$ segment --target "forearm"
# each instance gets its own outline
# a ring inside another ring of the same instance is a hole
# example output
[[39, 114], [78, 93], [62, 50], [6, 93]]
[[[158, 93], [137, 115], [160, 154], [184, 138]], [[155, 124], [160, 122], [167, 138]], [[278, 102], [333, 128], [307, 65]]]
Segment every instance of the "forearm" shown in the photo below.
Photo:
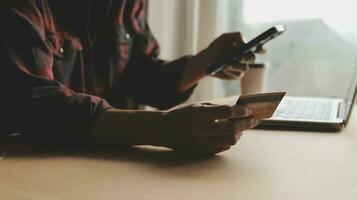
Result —
[[166, 112], [154, 111], [141, 111], [127, 110], [109, 109], [100, 116], [95, 120], [93, 125], [90, 130], [90, 144], [99, 146], [106, 145], [121, 145], [125, 146], [140, 145], [162, 145], [163, 143], [162, 138], [164, 138], [163, 135], [167, 129], [166, 116]]
[[208, 75], [207, 74], [206, 69], [209, 64], [209, 59], [205, 58], [205, 50], [203, 50], [203, 51], [196, 55], [190, 58], [185, 67], [185, 69], [183, 73], [180, 85], [180, 90], [181, 92], [185, 91], [189, 89], [195, 85], [203, 78]]

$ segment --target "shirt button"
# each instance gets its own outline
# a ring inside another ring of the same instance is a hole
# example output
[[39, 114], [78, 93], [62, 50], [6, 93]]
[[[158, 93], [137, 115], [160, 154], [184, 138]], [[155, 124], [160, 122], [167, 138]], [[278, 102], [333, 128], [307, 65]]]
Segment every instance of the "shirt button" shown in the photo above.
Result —
[[62, 48], [59, 49], [60, 53], [64, 54], [62, 53], [64, 53], [64, 49]]

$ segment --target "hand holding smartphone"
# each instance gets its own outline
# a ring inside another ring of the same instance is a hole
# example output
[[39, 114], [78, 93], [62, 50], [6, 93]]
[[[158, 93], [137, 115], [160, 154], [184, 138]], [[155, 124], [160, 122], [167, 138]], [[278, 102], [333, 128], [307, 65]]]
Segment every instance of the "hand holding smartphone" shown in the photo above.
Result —
[[[238, 48], [233, 54], [227, 57], [231, 57], [231, 61], [239, 59], [246, 53], [253, 50], [258, 47], [261, 46], [269, 41], [274, 38], [280, 35], [284, 32], [286, 31], [285, 26], [281, 25], [277, 25], [270, 28], [253, 39], [247, 43]], [[212, 74], [214, 74], [224, 69], [225, 65], [213, 65], [207, 68], [207, 73]]]

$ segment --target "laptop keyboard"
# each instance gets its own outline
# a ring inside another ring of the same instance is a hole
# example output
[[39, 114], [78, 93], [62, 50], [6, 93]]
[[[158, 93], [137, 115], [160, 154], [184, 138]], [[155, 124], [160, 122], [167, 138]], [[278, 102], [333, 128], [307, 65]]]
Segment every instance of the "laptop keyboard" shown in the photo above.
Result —
[[273, 117], [292, 119], [301, 119], [326, 120], [330, 119], [332, 105], [331, 101], [322, 100], [292, 99], [285, 99], [287, 100], [283, 100], [275, 112]]

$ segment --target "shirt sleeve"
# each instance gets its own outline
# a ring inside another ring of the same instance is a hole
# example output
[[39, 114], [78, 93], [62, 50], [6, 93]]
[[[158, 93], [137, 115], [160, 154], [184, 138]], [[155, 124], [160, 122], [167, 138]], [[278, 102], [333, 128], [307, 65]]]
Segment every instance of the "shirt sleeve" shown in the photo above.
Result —
[[129, 31], [133, 38], [133, 45], [129, 62], [124, 74], [124, 88], [127, 94], [132, 97], [140, 103], [147, 104], [157, 108], [166, 109], [181, 103], [189, 98], [195, 87], [195, 86], [181, 93], [179, 89], [183, 72], [187, 62], [190, 58], [190, 56], [185, 56], [170, 62], [165, 61], [158, 58], [160, 50], [159, 45], [151, 32], [149, 27], [146, 21], [145, 6], [146, 1], [139, 0], [137, 1], [132, 1], [132, 3], [128, 5], [130, 10], [134, 10], [132, 15], [126, 16], [126, 20], [130, 21], [126, 25], [129, 29]]
[[39, 142], [63, 145], [85, 145], [88, 138], [88, 130], [94, 119], [106, 110], [111, 106], [103, 99], [93, 96], [74, 92], [54, 79], [52, 68], [53, 66], [53, 51], [50, 44], [46, 40], [47, 35], [45, 29], [44, 21], [42, 15], [33, 3], [25, 3], [30, 1], [20, 1], [22, 6], [1, 6], [1, 21], [3, 29], [0, 31], [1, 40], [0, 61], [1, 66], [0, 81], [0, 87], [2, 94], [0, 101], [2, 119], [5, 119], [5, 123], [0, 127], [1, 131], [14, 132], [19, 132], [26, 137], [36, 142]]

